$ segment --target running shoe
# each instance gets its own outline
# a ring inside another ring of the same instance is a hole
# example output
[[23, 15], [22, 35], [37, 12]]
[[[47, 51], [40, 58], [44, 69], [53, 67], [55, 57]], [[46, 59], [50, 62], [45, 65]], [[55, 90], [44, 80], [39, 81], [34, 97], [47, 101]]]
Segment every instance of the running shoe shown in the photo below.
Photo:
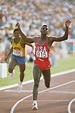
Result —
[[22, 90], [22, 82], [19, 82], [18, 84], [18, 88], [19, 94]]
[[37, 103], [33, 103], [32, 105], [33, 105], [32, 109], [34, 110], [38, 110], [38, 108]]

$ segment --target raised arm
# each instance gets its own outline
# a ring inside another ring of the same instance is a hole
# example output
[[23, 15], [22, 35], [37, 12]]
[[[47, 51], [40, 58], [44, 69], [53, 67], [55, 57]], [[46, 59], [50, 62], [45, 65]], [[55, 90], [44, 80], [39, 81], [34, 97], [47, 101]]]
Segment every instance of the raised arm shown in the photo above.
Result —
[[16, 25], [22, 38], [26, 43], [33, 43], [35, 40], [35, 38], [27, 38], [27, 37], [22, 31], [18, 22]]
[[64, 35], [61, 37], [55, 38], [57, 37], [51, 37], [50, 41], [52, 42], [56, 41], [57, 42], [63, 41], [68, 39], [68, 30], [71, 23], [70, 19], [69, 21], [68, 19], [65, 23], [65, 27], [66, 26]]

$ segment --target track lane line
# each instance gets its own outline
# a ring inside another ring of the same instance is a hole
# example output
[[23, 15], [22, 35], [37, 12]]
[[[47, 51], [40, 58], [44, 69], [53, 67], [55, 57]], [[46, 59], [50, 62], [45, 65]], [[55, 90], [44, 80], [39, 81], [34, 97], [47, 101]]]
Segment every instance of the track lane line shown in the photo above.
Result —
[[73, 99], [69, 102], [68, 107], [68, 113], [72, 113], [71, 110], [72, 103], [75, 102], [75, 99]]
[[[51, 77], [60, 76], [64, 75], [62, 74], [67, 74], [73, 72], [75, 72], [75, 69], [72, 69], [67, 71], [56, 73], [57, 74], [52, 74]], [[0, 88], [0, 90], [3, 90], [16, 87], [17, 86], [19, 85], [17, 84], [12, 85], [3, 87]], [[33, 81], [34, 80], [29, 80], [22, 83], [24, 84], [22, 85], [32, 83]], [[43, 77], [40, 78], [43, 79]]]

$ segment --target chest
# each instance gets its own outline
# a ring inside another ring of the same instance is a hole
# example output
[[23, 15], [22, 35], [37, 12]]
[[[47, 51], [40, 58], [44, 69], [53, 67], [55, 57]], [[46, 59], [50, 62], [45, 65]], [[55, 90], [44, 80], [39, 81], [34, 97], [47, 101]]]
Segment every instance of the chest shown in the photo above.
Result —
[[25, 45], [23, 41], [22, 40], [14, 41], [16, 40], [12, 41], [12, 46], [14, 47], [21, 48], [25, 48]]
[[47, 47], [46, 46], [38, 45], [36, 47], [36, 51], [42, 52], [46, 52], [47, 51]]

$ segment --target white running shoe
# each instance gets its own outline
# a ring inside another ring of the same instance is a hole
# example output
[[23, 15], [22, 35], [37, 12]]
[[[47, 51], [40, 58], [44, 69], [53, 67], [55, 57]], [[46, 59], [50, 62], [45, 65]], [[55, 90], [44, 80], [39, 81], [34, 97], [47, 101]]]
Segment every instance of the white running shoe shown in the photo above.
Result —
[[9, 77], [11, 80], [14, 76], [15, 70], [13, 70], [12, 74], [11, 72]]
[[18, 88], [19, 94], [21, 92], [22, 88], [22, 82], [19, 82], [18, 84]]
[[38, 110], [37, 102], [34, 103], [33, 101], [33, 105], [32, 103], [33, 106], [32, 109], [34, 110]]

